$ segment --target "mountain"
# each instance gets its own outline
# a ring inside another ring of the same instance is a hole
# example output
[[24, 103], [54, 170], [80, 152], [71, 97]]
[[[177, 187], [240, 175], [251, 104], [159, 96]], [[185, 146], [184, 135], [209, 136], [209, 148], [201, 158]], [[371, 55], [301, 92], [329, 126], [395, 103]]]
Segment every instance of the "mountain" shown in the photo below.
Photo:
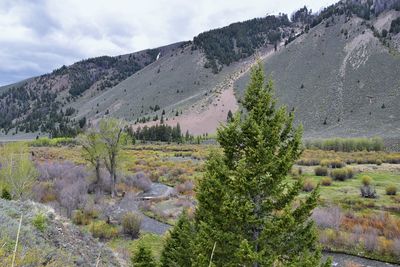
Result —
[[130, 122], [134, 128], [157, 124], [162, 120], [165, 124], [175, 125], [179, 122], [182, 128], [196, 134], [212, 133], [220, 123], [226, 121], [228, 112], [238, 110], [250, 69], [260, 58], [265, 68], [266, 76], [272, 75], [276, 85], [276, 91], [281, 103], [296, 111], [296, 119], [304, 125], [305, 137], [352, 136], [368, 136], [379, 135], [389, 138], [397, 136], [400, 128], [400, 110], [397, 105], [400, 95], [400, 0], [381, 1], [348, 0], [338, 2], [315, 15], [305, 7], [293, 13], [290, 19], [284, 14], [249, 20], [199, 34], [190, 41], [116, 57], [102, 57], [84, 60], [67, 67], [63, 67], [48, 74], [6, 87], [0, 87], [0, 112], [7, 115], [0, 119], [0, 128], [9, 134], [25, 132], [46, 132], [54, 136], [75, 134], [88, 123], [93, 123], [105, 116], [113, 116]]
[[[393, 21], [400, 16], [400, 12], [393, 10], [380, 13], [377, 17], [366, 20], [359, 17], [336, 14], [325, 20], [263, 62], [266, 74], [272, 76], [276, 85], [276, 93], [281, 102], [296, 111], [296, 118], [303, 124], [306, 136], [310, 137], [355, 136], [373, 136], [394, 137], [399, 135], [400, 129], [400, 71], [399, 34], [389, 33]], [[243, 93], [248, 76], [237, 81], [236, 88], [239, 95]]]

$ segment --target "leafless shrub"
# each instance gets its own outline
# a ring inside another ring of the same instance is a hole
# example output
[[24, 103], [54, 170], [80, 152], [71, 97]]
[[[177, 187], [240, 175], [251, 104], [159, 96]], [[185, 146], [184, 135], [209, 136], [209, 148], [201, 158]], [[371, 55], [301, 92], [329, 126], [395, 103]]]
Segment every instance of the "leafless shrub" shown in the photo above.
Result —
[[143, 172], [138, 172], [133, 175], [123, 176], [119, 179], [119, 182], [123, 183], [128, 186], [131, 187], [135, 187], [145, 192], [149, 191], [151, 188], [152, 182], [147, 174]]
[[190, 200], [184, 199], [178, 199], [175, 204], [176, 207], [181, 207], [188, 208], [192, 206], [192, 202]]
[[[62, 207], [66, 209], [67, 216], [71, 216], [73, 210], [84, 206], [87, 200], [88, 182], [88, 174], [84, 166], [75, 165], [72, 163], [67, 161], [60, 163], [49, 163], [38, 164], [37, 168], [39, 172], [39, 180], [42, 181], [42, 186], [47, 185], [48, 188], [52, 188], [55, 198]], [[36, 194], [35, 198], [42, 198], [46, 192], [43, 192], [45, 187], [39, 187], [35, 189]]]
[[378, 235], [375, 230], [370, 232], [364, 235], [364, 247], [367, 251], [371, 252], [375, 251], [378, 247]]
[[100, 184], [99, 186], [101, 191], [102, 191], [109, 194], [111, 193], [111, 187], [112, 179], [109, 173], [106, 169], [102, 168], [100, 171]]
[[330, 228], [334, 229], [339, 230], [339, 229], [343, 215], [340, 208], [337, 206], [331, 206], [333, 207], [325, 208], [316, 208], [313, 213], [312, 216], [313, 219], [319, 228]]
[[175, 188], [178, 193], [183, 193], [192, 191], [194, 189], [194, 185], [193, 181], [188, 180], [183, 183], [176, 186], [176, 188]]
[[393, 249], [394, 253], [398, 256], [400, 256], [400, 239], [398, 238], [394, 240], [393, 243]]

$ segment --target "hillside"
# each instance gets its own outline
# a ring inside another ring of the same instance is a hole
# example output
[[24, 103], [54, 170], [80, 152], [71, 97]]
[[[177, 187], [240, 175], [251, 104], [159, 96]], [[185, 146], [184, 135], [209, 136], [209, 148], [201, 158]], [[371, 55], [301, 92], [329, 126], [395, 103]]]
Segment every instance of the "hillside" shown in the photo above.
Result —
[[85, 120], [78, 122], [71, 119], [76, 111], [75, 109], [67, 108], [65, 106], [87, 94], [96, 95], [111, 88], [144, 67], [155, 61], [160, 54], [180, 46], [181, 42], [163, 47], [141, 51], [135, 53], [113, 57], [104, 56], [80, 61], [70, 66], [64, 66], [48, 74], [26, 80], [9, 86], [0, 87], [0, 113], [6, 114], [0, 118], [0, 127], [6, 134], [13, 128], [13, 133], [24, 132], [45, 132], [50, 133], [54, 136], [63, 135], [73, 135], [78, 131], [78, 127], [82, 128], [85, 124]]
[[[68, 220], [58, 216], [54, 211], [43, 205], [31, 202], [9, 201], [0, 199], [0, 240], [1, 244], [0, 251], [0, 261], [3, 266], [11, 266], [11, 260], [13, 253], [20, 217], [22, 214], [23, 216], [16, 260], [16, 266], [96, 266], [96, 262], [99, 262], [98, 266], [120, 266], [113, 254], [110, 250], [87, 234], [83, 234], [79, 229]], [[38, 214], [42, 214], [47, 218], [44, 228], [40, 229], [33, 224], [34, 219]]]
[[135, 128], [162, 122], [173, 126], [179, 122], [184, 131], [188, 130], [194, 134], [213, 133], [218, 125], [226, 120], [228, 112], [238, 110], [241, 95], [247, 82], [249, 69], [257, 62], [257, 58], [262, 59], [266, 74], [272, 76], [276, 83], [276, 91], [281, 103], [296, 111], [296, 118], [304, 125], [306, 137], [352, 136], [368, 136], [381, 135], [388, 138], [396, 136], [399, 130], [399, 110], [396, 104], [399, 100], [400, 44], [400, 0], [371, 1], [350, 0], [338, 2], [315, 15], [305, 7], [292, 14], [290, 21], [287, 15], [269, 16], [236, 23], [199, 34], [190, 41], [115, 57], [106, 56], [84, 60], [45, 75], [0, 88], [0, 112], [7, 115], [0, 118], [1, 134], [20, 136], [35, 136], [40, 133], [55, 136], [74, 136], [89, 123], [94, 123], [105, 115], [124, 119]]
[[[309, 31], [280, 51], [262, 62], [264, 66], [266, 75], [271, 75], [275, 81], [277, 95], [281, 103], [287, 105], [290, 110], [295, 110], [297, 120], [303, 124], [306, 137], [355, 136], [369, 136], [380, 135], [386, 137], [398, 136], [400, 129], [400, 110], [398, 104], [400, 100], [400, 52], [394, 48], [398, 45], [395, 41], [399, 36], [395, 34], [384, 39], [379, 33], [385, 30], [390, 31], [391, 20], [400, 16], [400, 12], [392, 10], [381, 14], [376, 18], [370, 21], [366, 21], [358, 17], [348, 17], [344, 15], [335, 15]], [[242, 94], [248, 79], [248, 75], [236, 82], [236, 89], [239, 95]]]

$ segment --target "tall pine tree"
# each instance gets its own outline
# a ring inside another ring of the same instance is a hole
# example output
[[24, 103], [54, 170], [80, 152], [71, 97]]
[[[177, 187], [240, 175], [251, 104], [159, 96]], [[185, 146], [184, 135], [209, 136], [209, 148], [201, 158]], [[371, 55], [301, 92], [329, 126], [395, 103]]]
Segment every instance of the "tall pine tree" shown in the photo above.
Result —
[[317, 243], [317, 234], [313, 223], [310, 219], [311, 212], [316, 206], [319, 193], [315, 190], [303, 200], [297, 200], [303, 182], [290, 183], [286, 176], [301, 152], [302, 129], [293, 127], [293, 113], [288, 114], [285, 107], [276, 108], [276, 101], [273, 96], [273, 81], [266, 82], [262, 68], [260, 64], [252, 70], [251, 80], [246, 91], [243, 106], [245, 110], [244, 115], [237, 113], [229, 124], [219, 129], [217, 139], [222, 148], [223, 153], [212, 152], [207, 162], [205, 176], [200, 182], [197, 194], [198, 203], [195, 219], [196, 236], [193, 243], [193, 266], [207, 266], [211, 263], [216, 266], [321, 266], [321, 251]]
[[137, 250], [131, 259], [132, 266], [135, 267], [156, 267], [157, 265], [154, 257], [152, 254], [151, 250], [145, 246], [141, 243], [139, 243]]
[[170, 232], [166, 240], [163, 251], [161, 255], [161, 267], [173, 267], [188, 266], [192, 266], [191, 259], [192, 259], [191, 246], [191, 241], [193, 237], [194, 233], [193, 224], [189, 219], [186, 211], [184, 211], [177, 222], [174, 227]]

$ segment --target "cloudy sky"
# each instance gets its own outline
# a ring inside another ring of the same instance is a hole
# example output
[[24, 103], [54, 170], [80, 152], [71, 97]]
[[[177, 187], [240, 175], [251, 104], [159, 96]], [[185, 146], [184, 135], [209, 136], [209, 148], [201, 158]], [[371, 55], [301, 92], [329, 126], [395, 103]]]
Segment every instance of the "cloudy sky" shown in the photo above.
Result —
[[68, 65], [78, 60], [91, 57], [105, 55], [117, 55], [160, 46], [183, 40], [191, 40], [194, 36], [203, 31], [214, 28], [224, 26], [230, 23], [281, 12], [289, 14], [304, 5], [317, 11], [326, 6], [335, 2], [334, 0], [266, 0], [198, 0], [194, 1], [182, 0], [71, 0], [0, 0], [0, 85], [8, 84], [29, 77], [46, 73], [63, 65]]

